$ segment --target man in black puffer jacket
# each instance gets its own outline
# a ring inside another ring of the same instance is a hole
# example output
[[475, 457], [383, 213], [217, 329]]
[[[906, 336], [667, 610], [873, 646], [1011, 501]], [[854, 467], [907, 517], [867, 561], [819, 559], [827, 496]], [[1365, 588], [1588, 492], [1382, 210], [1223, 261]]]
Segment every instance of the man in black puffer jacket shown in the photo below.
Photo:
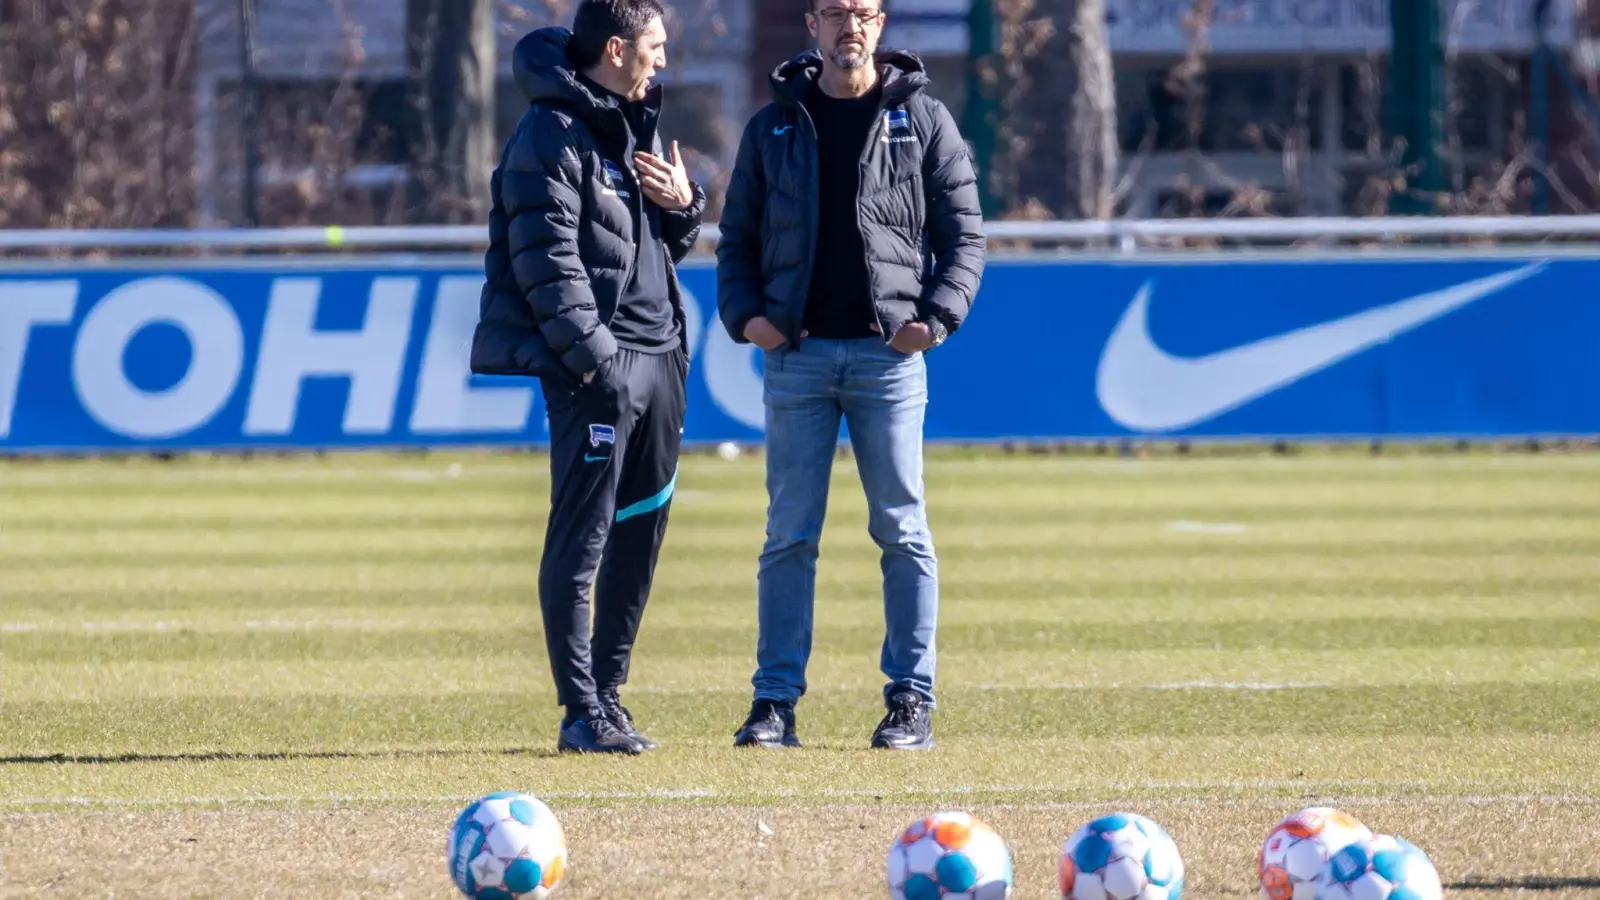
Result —
[[[637, 731], [619, 697], [669, 517], [684, 417], [688, 337], [675, 269], [698, 235], [706, 195], [686, 175], [676, 144], [664, 159], [657, 132], [662, 92], [649, 81], [665, 63], [662, 9], [657, 0], [582, 0], [571, 30], [545, 27], [526, 36], [514, 49], [514, 76], [531, 101], [492, 176], [493, 205], [481, 312], [470, 358], [474, 373], [538, 376], [546, 404], [551, 432], [552, 505], [540, 568], [539, 587], [547, 644], [559, 699], [566, 709], [557, 746], [564, 751], [638, 753], [655, 745]], [[595, 608], [591, 641], [589, 599], [592, 586]]]
[[765, 354], [768, 525], [758, 581], [759, 635], [752, 710], [734, 740], [740, 746], [798, 746], [793, 708], [805, 691], [819, 545], [840, 418], [846, 423], [869, 505], [869, 532], [882, 551], [886, 626], [881, 660], [888, 711], [870, 741], [875, 748], [931, 748], [938, 587], [936, 560], [923, 495], [922, 431], [927, 395], [925, 353], [962, 326], [978, 286], [986, 253], [975, 174], [964, 142], [946, 108], [923, 91], [928, 83], [921, 61], [907, 52], [874, 53], [885, 19], [878, 0], [812, 0], [806, 22], [819, 47], [779, 67], [771, 77], [774, 99], [746, 127], [726, 196], [718, 255], [720, 317], [733, 340], [758, 344]]

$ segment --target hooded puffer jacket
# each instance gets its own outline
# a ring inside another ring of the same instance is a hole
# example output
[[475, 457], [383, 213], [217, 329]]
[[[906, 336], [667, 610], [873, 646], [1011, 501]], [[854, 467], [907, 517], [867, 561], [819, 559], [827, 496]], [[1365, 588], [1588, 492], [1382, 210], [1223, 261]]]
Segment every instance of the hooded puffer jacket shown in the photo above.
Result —
[[[984, 268], [986, 247], [976, 180], [969, 152], [946, 106], [924, 92], [928, 82], [922, 62], [913, 54], [895, 51], [877, 55], [882, 75], [882, 109], [862, 155], [858, 213], [877, 322], [887, 341], [907, 322], [935, 318], [953, 335], [966, 318]], [[718, 252], [719, 313], [732, 340], [745, 343], [744, 326], [755, 316], [766, 316], [794, 345], [798, 345], [815, 253], [817, 230], [834, 224], [819, 221], [817, 135], [803, 102], [822, 69], [821, 55], [813, 49], [778, 67], [770, 77], [774, 101], [757, 113], [745, 129], [722, 211]]]
[[[661, 152], [656, 126], [661, 108], [661, 87], [653, 87], [644, 99], [646, 127], [635, 136], [616, 99], [591, 91], [567, 62], [568, 29], [553, 27], [533, 31], [515, 46], [513, 61], [515, 79], [530, 101], [491, 178], [490, 246], [485, 258], [486, 280], [470, 356], [473, 373], [531, 375], [573, 379], [597, 369], [616, 353], [617, 345], [607, 326], [632, 273], [645, 200], [634, 177], [632, 161], [636, 146]], [[705, 203], [705, 192], [695, 184], [693, 204], [683, 211], [661, 211], [662, 237], [673, 265], [685, 256], [697, 240]], [[674, 269], [669, 265], [670, 299], [683, 331], [682, 300]]]

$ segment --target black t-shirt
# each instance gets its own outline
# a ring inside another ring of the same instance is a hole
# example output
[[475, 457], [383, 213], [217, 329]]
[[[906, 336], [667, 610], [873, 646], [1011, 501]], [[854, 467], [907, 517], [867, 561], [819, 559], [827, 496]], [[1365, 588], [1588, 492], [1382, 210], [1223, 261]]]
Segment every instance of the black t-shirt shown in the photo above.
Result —
[[648, 353], [665, 353], [680, 345], [679, 327], [671, 302], [667, 269], [667, 257], [661, 235], [660, 209], [646, 198], [643, 205], [645, 215], [640, 223], [634, 272], [620, 299], [609, 327], [621, 347]]
[[[643, 215], [637, 223], [635, 263], [629, 282], [624, 289], [609, 327], [620, 346], [645, 353], [666, 353], [681, 345], [679, 325], [672, 306], [669, 290], [668, 259], [662, 239], [660, 208], [646, 198], [642, 200]], [[621, 105], [636, 143], [643, 145], [641, 136], [654, 133], [654, 122], [646, 120], [654, 114], [641, 102], [627, 102], [617, 95], [611, 94]], [[611, 175], [612, 188], [629, 196], [618, 198], [632, 206], [638, 199], [632, 194], [639, 189], [636, 177], [620, 179]], [[634, 172], [633, 159], [621, 160], [625, 172]], [[592, 81], [585, 79], [594, 91], [606, 91]]]
[[817, 242], [802, 327], [814, 337], [845, 339], [871, 337], [876, 318], [871, 299], [865, 252], [858, 216], [861, 159], [881, 104], [881, 85], [860, 98], [832, 98], [814, 83], [804, 103], [816, 127], [819, 158], [819, 213]]

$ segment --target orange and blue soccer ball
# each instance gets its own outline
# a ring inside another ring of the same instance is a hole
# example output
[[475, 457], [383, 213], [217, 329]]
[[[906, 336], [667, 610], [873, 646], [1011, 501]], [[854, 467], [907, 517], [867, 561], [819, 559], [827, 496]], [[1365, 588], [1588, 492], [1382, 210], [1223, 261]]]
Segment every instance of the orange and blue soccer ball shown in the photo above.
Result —
[[965, 812], [943, 812], [913, 822], [895, 841], [888, 854], [887, 869], [890, 900], [1008, 900], [1012, 895], [1014, 876], [1011, 853], [1005, 842], [991, 826]]
[[1352, 816], [1338, 809], [1318, 806], [1304, 808], [1282, 820], [1267, 837], [1258, 855], [1258, 875], [1262, 900], [1313, 900], [1317, 881], [1331, 856], [1350, 844], [1374, 836], [1368, 828]]
[[1395, 836], [1381, 834], [1350, 844], [1332, 855], [1317, 882], [1315, 900], [1442, 900], [1442, 884], [1436, 869], [1427, 855], [1416, 846]]
[[1137, 814], [1124, 812], [1098, 817], [1083, 826], [1064, 843], [1059, 859], [1060, 890], [1063, 900], [1181, 900], [1184, 884], [1184, 865], [1176, 844], [1164, 828], [1149, 818]]
[[452, 880], [468, 900], [545, 900], [559, 884], [566, 869], [567, 851], [563, 830], [550, 808], [532, 795], [514, 792], [500, 792], [483, 797], [464, 808], [449, 835], [449, 864]]

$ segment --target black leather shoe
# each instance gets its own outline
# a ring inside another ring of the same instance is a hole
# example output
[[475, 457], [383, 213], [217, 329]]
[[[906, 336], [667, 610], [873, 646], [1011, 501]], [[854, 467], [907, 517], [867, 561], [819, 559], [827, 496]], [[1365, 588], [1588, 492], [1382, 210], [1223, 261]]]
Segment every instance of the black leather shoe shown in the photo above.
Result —
[[734, 743], [735, 747], [802, 747], [795, 730], [794, 705], [777, 701], [758, 699], [753, 702], [748, 718], [736, 734]]
[[658, 744], [637, 730], [629, 711], [621, 705], [618, 692], [613, 689], [601, 691], [598, 696], [601, 711], [610, 722], [636, 742], [644, 750], [653, 750], [658, 748]]
[[642, 752], [643, 747], [596, 710], [596, 713], [563, 724], [558, 740], [558, 751], [565, 753], [612, 753], [636, 755]]
[[931, 729], [931, 714], [923, 698], [914, 692], [902, 691], [891, 695], [887, 700], [888, 712], [875, 731], [871, 743], [872, 748], [903, 750], [927, 750], [935, 747]]

